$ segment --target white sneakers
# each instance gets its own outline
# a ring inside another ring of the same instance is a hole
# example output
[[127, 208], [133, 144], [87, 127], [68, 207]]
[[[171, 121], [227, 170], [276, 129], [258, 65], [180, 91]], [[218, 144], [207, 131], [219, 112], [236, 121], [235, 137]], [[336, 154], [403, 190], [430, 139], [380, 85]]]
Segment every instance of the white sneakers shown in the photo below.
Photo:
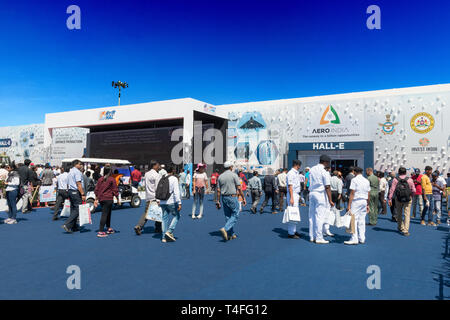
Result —
[[329, 244], [329, 241], [325, 240], [316, 240], [315, 243], [318, 244]]
[[326, 234], [327, 236], [334, 237], [334, 233], [333, 235], [330, 231], [327, 231]]
[[192, 215], [192, 219], [196, 219], [196, 216], [194, 215]]
[[349, 245], [356, 245], [360, 242], [356, 241], [344, 241], [344, 244]]
[[13, 224], [17, 224], [17, 220], [9, 218], [5, 219], [4, 222], [6, 224], [11, 224], [9, 225]]

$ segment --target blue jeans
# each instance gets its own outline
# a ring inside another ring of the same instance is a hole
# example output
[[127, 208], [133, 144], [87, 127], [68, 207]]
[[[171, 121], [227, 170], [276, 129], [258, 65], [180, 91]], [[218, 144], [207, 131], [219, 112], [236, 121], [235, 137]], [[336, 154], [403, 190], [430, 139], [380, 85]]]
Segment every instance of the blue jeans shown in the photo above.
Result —
[[425, 217], [428, 212], [428, 222], [432, 222], [433, 220], [434, 202], [433, 196], [430, 193], [429, 195], [425, 195], [425, 199], [428, 200], [429, 204], [429, 206], [426, 205], [426, 201], [424, 201], [424, 208], [422, 212], [421, 220], [425, 220]]
[[8, 218], [12, 219], [16, 219], [17, 209], [17, 204], [18, 190], [13, 190], [15, 191], [10, 191], [6, 192], [7, 203], [8, 205], [9, 210], [8, 214]]
[[222, 201], [226, 223], [224, 227], [228, 234], [228, 236], [232, 236], [235, 235], [234, 231], [234, 227], [239, 217], [240, 210], [239, 209], [239, 203], [237, 197], [225, 196], [223, 198], [222, 196]]
[[[177, 209], [177, 205], [175, 204], [161, 204], [162, 214], [162, 238], [164, 238], [165, 233], [168, 232], [173, 234], [174, 231], [180, 218], [180, 213]], [[171, 216], [173, 216], [171, 223], [170, 221], [169, 221]]]
[[433, 199], [434, 203], [434, 211], [436, 211], [437, 219], [440, 220], [441, 220], [441, 213], [442, 203], [441, 199]]
[[192, 210], [192, 215], [195, 215], [197, 206], [197, 200], [199, 203], [199, 216], [202, 216], [203, 214], [203, 206], [204, 198], [205, 188], [196, 188], [194, 196], [194, 200]]
[[184, 197], [182, 198], [186, 197], [186, 184], [184, 183], [180, 183], [180, 189], [181, 197]]

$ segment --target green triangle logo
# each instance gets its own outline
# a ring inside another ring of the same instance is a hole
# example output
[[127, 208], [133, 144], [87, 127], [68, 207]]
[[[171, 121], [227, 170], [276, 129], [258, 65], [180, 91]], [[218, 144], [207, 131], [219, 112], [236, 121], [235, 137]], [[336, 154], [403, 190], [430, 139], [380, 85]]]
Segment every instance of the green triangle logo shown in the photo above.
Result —
[[331, 123], [336, 124], [340, 124], [340, 119], [336, 111], [333, 107], [333, 106], [330, 105], [330, 110], [333, 114], [335, 118], [335, 119], [331, 121]]

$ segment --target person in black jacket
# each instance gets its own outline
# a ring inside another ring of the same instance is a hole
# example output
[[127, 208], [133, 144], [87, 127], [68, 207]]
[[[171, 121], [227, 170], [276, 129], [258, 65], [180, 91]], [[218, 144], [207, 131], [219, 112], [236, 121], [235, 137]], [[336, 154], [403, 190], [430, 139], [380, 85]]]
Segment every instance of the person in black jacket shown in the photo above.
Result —
[[20, 184], [23, 189], [22, 204], [22, 213], [24, 214], [32, 211], [31, 199], [33, 190], [32, 178], [33, 176], [33, 171], [29, 167], [31, 163], [31, 160], [27, 159], [24, 161], [24, 165], [20, 166], [18, 170], [18, 173], [20, 177]]
[[260, 209], [260, 213], [262, 214], [265, 207], [268, 203], [270, 198], [272, 202], [272, 214], [276, 214], [276, 208], [275, 208], [277, 204], [276, 199], [276, 195], [278, 192], [278, 185], [275, 176], [273, 175], [271, 170], [269, 168], [268, 173], [264, 178], [263, 183], [263, 190], [265, 194], [265, 198]]

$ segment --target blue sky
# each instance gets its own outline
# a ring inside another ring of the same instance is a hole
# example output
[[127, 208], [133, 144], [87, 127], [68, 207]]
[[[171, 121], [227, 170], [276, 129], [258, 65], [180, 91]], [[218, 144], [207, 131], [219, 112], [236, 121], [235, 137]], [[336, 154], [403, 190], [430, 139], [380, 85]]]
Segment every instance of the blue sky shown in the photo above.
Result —
[[[56, 1], [1, 1], [0, 6], [0, 78], [2, 82], [0, 93], [1, 126], [43, 123], [45, 113], [117, 105], [117, 92], [110, 86], [113, 80], [128, 81], [129, 87], [122, 95], [122, 104], [189, 97], [215, 104], [233, 103], [434, 84], [450, 82], [450, 44], [448, 40], [450, 1], [364, 0], [290, 0], [193, 0], [127, 1], [60, 0]], [[381, 30], [367, 30], [366, 25], [366, 7], [376, 3], [381, 9]], [[66, 7], [76, 3], [81, 9], [81, 30], [68, 30], [66, 26]]]

